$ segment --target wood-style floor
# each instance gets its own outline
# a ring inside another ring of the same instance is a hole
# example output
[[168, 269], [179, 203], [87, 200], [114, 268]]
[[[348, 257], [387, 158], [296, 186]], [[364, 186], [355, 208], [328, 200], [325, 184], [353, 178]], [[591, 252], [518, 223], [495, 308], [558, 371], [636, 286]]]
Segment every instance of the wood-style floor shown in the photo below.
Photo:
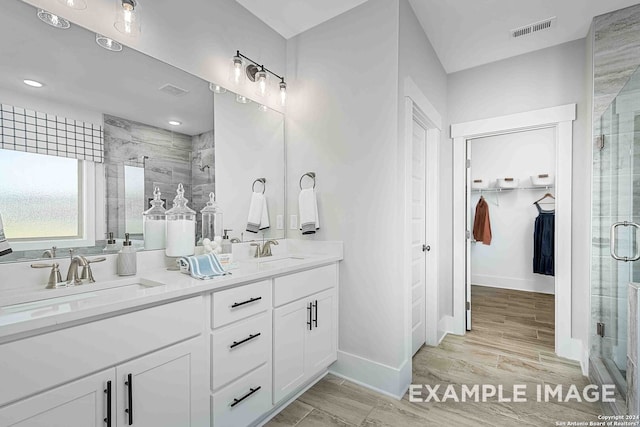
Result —
[[400, 402], [329, 374], [266, 424], [270, 427], [287, 426], [309, 427], [316, 426], [388, 426], [401, 427], [424, 426], [555, 426], [557, 422], [583, 422], [598, 421], [597, 416], [603, 413], [599, 403], [558, 402], [538, 403], [535, 390], [538, 384], [563, 385], [565, 392], [572, 383], [581, 391], [590, 382], [582, 375], [579, 364], [554, 356], [554, 297], [550, 295], [474, 286], [472, 292], [473, 330], [464, 336], [448, 335], [438, 347], [423, 346], [413, 358], [413, 384], [441, 385], [440, 397], [448, 384], [457, 385], [456, 391], [460, 394], [460, 385], [488, 384], [503, 385], [505, 398], [511, 396], [514, 383], [527, 385], [527, 403], [506, 403], [491, 399], [487, 402], [444, 402], [410, 403], [407, 394]]

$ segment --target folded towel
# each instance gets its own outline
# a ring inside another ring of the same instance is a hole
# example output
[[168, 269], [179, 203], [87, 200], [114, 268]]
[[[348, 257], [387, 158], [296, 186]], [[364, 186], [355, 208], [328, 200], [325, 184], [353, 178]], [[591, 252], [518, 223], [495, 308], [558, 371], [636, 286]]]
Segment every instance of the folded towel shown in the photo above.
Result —
[[2, 220], [1, 215], [0, 217], [0, 256], [7, 255], [13, 252], [7, 241], [4, 232]]
[[224, 270], [215, 254], [210, 253], [208, 254], [200, 255], [196, 256], [182, 257], [178, 261], [181, 272], [188, 273], [194, 278], [203, 280], [225, 275], [232, 274]]
[[312, 188], [300, 190], [299, 199], [299, 206], [300, 222], [302, 234], [313, 234], [320, 228], [317, 204], [317, 200], [315, 190]]
[[270, 227], [266, 197], [261, 193], [253, 192], [250, 204], [249, 212], [246, 231], [256, 233], [259, 231]]

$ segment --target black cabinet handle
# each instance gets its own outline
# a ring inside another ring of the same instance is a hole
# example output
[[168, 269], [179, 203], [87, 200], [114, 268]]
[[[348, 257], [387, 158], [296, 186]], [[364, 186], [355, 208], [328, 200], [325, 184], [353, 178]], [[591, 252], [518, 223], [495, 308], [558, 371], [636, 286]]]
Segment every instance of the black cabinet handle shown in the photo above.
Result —
[[132, 374], [128, 374], [127, 379], [127, 381], [125, 381], [125, 385], [127, 386], [128, 390], [128, 408], [124, 410], [126, 411], [124, 412], [128, 414], [128, 425], [133, 425], [133, 399], [132, 378]]
[[258, 334], [248, 335], [250, 336], [240, 341], [235, 341], [230, 345], [230, 349], [232, 349], [240, 345], [258, 337], [262, 334], [260, 333], [256, 333]]
[[107, 381], [106, 386], [106, 390], [105, 388], [104, 392], [106, 395], [107, 399], [106, 418], [104, 418], [104, 422], [106, 423], [107, 427], [112, 427], [112, 416], [111, 412], [112, 404], [112, 398], [111, 381]]
[[231, 308], [235, 308], [240, 306], [254, 302], [262, 299], [262, 297], [258, 297], [256, 298], [251, 298], [248, 300], [243, 302], [237, 303], [233, 303], [231, 306]]
[[243, 396], [239, 398], [234, 398], [232, 403], [230, 405], [232, 408], [255, 393], [261, 389], [261, 386], [259, 386], [255, 388], [250, 388], [249, 392]]
[[318, 325], [317, 321], [318, 319], [318, 302], [316, 299], [313, 305], [313, 306], [315, 309], [315, 316], [313, 321], [314, 323], [314, 327], [316, 327], [317, 329]]
[[307, 324], [309, 328], [309, 330], [311, 330], [313, 329], [312, 320], [312, 303], [309, 303], [307, 307], [308, 315], [308, 319]]

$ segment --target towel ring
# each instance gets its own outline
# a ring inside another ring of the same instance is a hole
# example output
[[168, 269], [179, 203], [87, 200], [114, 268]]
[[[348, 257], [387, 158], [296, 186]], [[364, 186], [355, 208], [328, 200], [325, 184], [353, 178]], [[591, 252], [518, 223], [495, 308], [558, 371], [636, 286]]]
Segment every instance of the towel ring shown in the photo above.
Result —
[[266, 179], [264, 178], [259, 178], [255, 180], [252, 185], [252, 191], [255, 192], [255, 184], [259, 182], [263, 184], [263, 189], [262, 194], [264, 194], [266, 189]]
[[300, 179], [299, 184], [301, 190], [303, 189], [302, 186], [302, 181], [305, 176], [307, 176], [313, 179], [313, 187], [315, 190], [316, 184], [316, 176], [315, 172], [308, 172], [304, 174], [303, 174]]

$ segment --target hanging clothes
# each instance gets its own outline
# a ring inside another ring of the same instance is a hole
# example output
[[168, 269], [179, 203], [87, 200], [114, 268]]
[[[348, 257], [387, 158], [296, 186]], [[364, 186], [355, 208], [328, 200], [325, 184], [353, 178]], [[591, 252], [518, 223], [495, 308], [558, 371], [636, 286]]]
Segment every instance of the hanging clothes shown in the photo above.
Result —
[[555, 220], [555, 210], [548, 211], [542, 210], [536, 201], [535, 205], [539, 213], [535, 220], [534, 231], [534, 245], [533, 272], [540, 274], [554, 276], [554, 242]]
[[491, 228], [489, 214], [489, 206], [482, 195], [476, 207], [473, 229], [473, 236], [476, 241], [481, 242], [486, 245], [490, 245], [492, 238]]

